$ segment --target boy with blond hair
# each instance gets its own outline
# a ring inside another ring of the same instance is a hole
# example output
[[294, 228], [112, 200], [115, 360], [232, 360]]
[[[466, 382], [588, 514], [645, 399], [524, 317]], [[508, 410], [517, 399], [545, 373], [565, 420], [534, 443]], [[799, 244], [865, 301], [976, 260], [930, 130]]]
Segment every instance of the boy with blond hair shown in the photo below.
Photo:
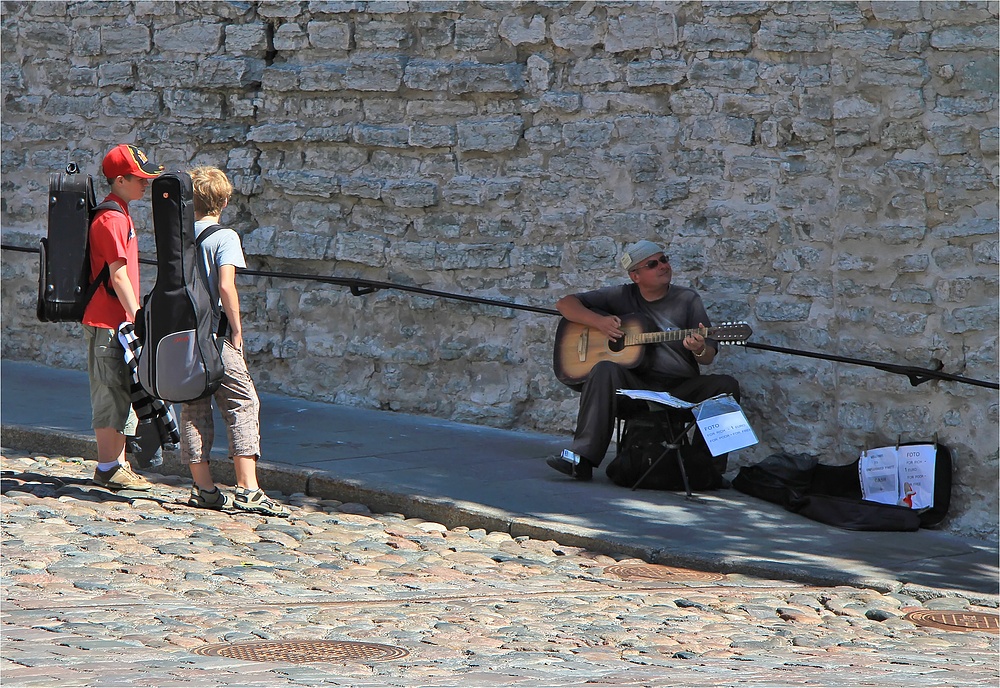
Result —
[[[243, 356], [243, 337], [238, 295], [235, 282], [236, 269], [247, 267], [240, 240], [235, 230], [218, 226], [221, 214], [228, 204], [233, 188], [225, 173], [218, 168], [203, 166], [189, 171], [193, 182], [196, 238], [200, 239], [199, 256], [202, 261], [213, 306], [213, 330], [220, 333], [224, 374], [222, 383], [213, 396], [226, 423], [230, 455], [233, 459], [237, 484], [233, 504], [236, 508], [272, 516], [286, 517], [288, 513], [284, 507], [266, 495], [257, 483], [256, 464], [260, 455], [259, 400]], [[229, 498], [214, 484], [208, 459], [215, 436], [211, 396], [184, 404], [181, 416], [181, 441], [182, 457], [190, 466], [193, 483], [188, 505], [219, 510], [229, 506]]]

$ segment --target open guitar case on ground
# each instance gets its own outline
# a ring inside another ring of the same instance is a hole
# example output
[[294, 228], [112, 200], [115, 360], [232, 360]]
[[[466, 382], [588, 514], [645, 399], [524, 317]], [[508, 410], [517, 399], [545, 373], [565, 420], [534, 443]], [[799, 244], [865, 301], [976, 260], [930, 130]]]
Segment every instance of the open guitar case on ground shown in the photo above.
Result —
[[[946, 518], [950, 506], [953, 466], [952, 451], [935, 439], [934, 498], [932, 506], [921, 510], [863, 500], [859, 474], [860, 459], [845, 465], [825, 465], [807, 454], [774, 453], [756, 465], [742, 467], [732, 482], [733, 488], [750, 495], [781, 505], [788, 510], [814, 520], [849, 530], [866, 531], [914, 531], [920, 528], [934, 528]], [[932, 443], [912, 441], [898, 445], [906, 446]]]

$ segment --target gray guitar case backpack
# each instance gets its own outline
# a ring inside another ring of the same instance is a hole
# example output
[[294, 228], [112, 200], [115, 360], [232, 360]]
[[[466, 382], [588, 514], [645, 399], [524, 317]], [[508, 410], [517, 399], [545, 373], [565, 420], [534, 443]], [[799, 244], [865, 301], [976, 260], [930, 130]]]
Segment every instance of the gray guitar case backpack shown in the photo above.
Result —
[[224, 370], [216, 335], [212, 328], [212, 303], [195, 238], [193, 194], [191, 178], [187, 173], [164, 173], [152, 181], [152, 206], [158, 270], [154, 287], [144, 300], [137, 336], [143, 344], [137, 363], [140, 383], [150, 395], [168, 402], [188, 402], [214, 394], [221, 383]]

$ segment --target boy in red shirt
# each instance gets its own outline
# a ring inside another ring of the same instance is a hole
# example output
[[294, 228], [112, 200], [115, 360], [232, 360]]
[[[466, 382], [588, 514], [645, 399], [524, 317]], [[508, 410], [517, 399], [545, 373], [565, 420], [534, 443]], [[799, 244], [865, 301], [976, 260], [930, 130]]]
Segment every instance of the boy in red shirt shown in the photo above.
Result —
[[139, 265], [136, 233], [128, 209], [128, 203], [143, 198], [151, 180], [163, 172], [163, 167], [154, 165], [138, 147], [122, 143], [110, 151], [103, 160], [102, 171], [111, 188], [105, 200], [117, 203], [121, 211], [101, 210], [91, 224], [89, 236], [91, 280], [96, 280], [105, 266], [109, 268], [109, 280], [97, 290], [85, 310], [82, 322], [88, 350], [88, 369], [93, 417], [92, 422], [98, 446], [98, 463], [93, 480], [96, 484], [111, 489], [149, 490], [151, 485], [146, 479], [133, 472], [125, 461], [126, 435], [135, 435], [137, 418], [131, 406], [129, 373], [124, 360], [124, 350], [117, 336], [118, 327], [125, 321], [134, 322], [139, 306]]

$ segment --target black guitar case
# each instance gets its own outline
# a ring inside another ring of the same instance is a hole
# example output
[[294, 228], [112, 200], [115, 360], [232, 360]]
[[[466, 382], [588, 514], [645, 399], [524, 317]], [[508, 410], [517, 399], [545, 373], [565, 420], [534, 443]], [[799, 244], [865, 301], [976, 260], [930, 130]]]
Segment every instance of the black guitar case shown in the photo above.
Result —
[[158, 271], [153, 289], [145, 298], [141, 315], [141, 328], [137, 323], [137, 332], [143, 346], [137, 362], [140, 383], [150, 395], [168, 402], [188, 402], [210, 395], [220, 386], [224, 371], [216, 336], [212, 329], [212, 304], [194, 235], [194, 211], [192, 182], [188, 173], [164, 173], [152, 181], [152, 207]]
[[71, 163], [64, 173], [50, 174], [48, 198], [48, 217], [47, 236], [40, 240], [39, 286], [36, 310], [37, 318], [43, 322], [81, 322], [87, 305], [99, 287], [109, 288], [109, 272], [106, 264], [94, 282], [90, 283], [89, 246], [88, 241], [90, 224], [101, 210], [120, 211], [119, 205], [111, 201], [97, 205], [92, 180], [89, 175], [79, 174], [76, 165]]

